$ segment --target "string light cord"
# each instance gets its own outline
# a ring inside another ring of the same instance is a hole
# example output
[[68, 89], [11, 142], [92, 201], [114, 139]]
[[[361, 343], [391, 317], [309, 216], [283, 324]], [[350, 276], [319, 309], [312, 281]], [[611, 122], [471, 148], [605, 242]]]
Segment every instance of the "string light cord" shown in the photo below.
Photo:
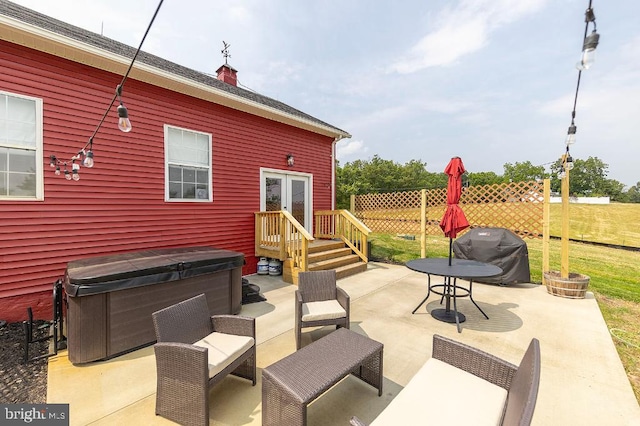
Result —
[[[121, 101], [122, 89], [126, 81], [140, 52], [148, 34], [160, 10], [164, 0], [160, 0], [137, 49], [121, 81], [117, 86], [113, 96], [101, 119], [87, 142], [77, 155], [73, 156], [69, 162], [58, 160], [54, 154], [50, 156], [52, 167], [56, 167], [56, 174], [60, 174], [60, 165], [65, 166], [65, 175], [68, 175], [67, 166], [68, 163], [75, 165], [73, 171], [75, 171], [74, 178], [78, 174], [79, 165], [75, 164], [75, 160], [83, 161], [83, 157], [90, 153], [91, 161], [89, 167], [93, 167], [93, 155], [92, 148], [94, 139], [112, 108], [116, 99], [120, 100], [120, 104], [118, 111], [120, 117], [119, 128], [127, 133], [131, 127], [128, 118], [128, 114]], [[120, 124], [123, 118], [127, 120], [128, 126], [128, 130], [123, 129]]]
[[[584, 42], [587, 38], [588, 34], [589, 23], [593, 22], [595, 32], [597, 28], [595, 21], [595, 16], [592, 7], [592, 0], [590, 0], [588, 7], [585, 13], [585, 26], [583, 38], [583, 49], [584, 47]], [[574, 124], [576, 112], [578, 95], [580, 86], [582, 70], [578, 69], [578, 75], [576, 89], [574, 98], [571, 123]]]
[[[599, 37], [595, 20], [595, 15], [592, 6], [592, 0], [589, 0], [588, 6], [585, 12], [585, 25], [583, 37], [583, 43], [582, 47], [583, 55], [580, 62], [577, 64], [578, 72], [577, 80], [571, 115], [571, 123], [569, 127], [566, 143], [567, 147], [563, 163], [567, 161], [565, 160], [570, 157], [569, 152], [569, 146], [575, 142], [575, 134], [577, 129], [575, 125], [575, 120], [577, 107], [577, 103], [581, 81], [582, 71], [588, 69], [590, 66], [589, 60], [586, 55], [587, 52], [595, 50], [599, 41]], [[589, 35], [589, 27], [592, 22], [593, 26], [593, 31], [591, 35]]]
[[[577, 80], [571, 115], [571, 122], [567, 132], [566, 141], [565, 139], [566, 148], [565, 152], [561, 159], [563, 168], [558, 175], [560, 179], [564, 178], [567, 170], [573, 169], [573, 160], [570, 154], [570, 145], [575, 143], [577, 129], [575, 122], [578, 98], [582, 74], [582, 70], [587, 70], [591, 65], [593, 61], [593, 55], [599, 41], [595, 19], [595, 15], [592, 6], [592, 0], [589, 0], [588, 6], [585, 12], [585, 27], [583, 36], [582, 55], [580, 61], [576, 66], [578, 70]], [[589, 27], [592, 22], [593, 26], [593, 31], [589, 35]]]

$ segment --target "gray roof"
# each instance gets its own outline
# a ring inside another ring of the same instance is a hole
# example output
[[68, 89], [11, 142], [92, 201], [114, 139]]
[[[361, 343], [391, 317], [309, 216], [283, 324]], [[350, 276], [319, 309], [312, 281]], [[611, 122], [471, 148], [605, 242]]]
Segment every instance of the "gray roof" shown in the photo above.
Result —
[[[328, 127], [343, 135], [348, 136], [347, 132], [320, 120], [281, 102], [248, 90], [222, 82], [216, 78], [180, 65], [151, 54], [141, 51], [138, 55], [136, 62], [140, 62], [173, 74], [211, 87], [263, 105], [322, 126]], [[137, 49], [106, 37], [66, 23], [5, 0], [0, 0], [0, 14], [16, 19], [35, 26], [84, 43], [103, 50], [131, 59], [133, 58]]]

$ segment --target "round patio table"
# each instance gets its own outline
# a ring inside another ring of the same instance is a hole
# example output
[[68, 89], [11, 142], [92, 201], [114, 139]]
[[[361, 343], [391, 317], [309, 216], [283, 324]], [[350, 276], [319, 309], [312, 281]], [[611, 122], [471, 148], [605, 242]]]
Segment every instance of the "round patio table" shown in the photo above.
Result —
[[[409, 261], [405, 265], [412, 270], [427, 274], [428, 280], [428, 291], [426, 296], [418, 306], [412, 311], [413, 315], [421, 305], [425, 303], [432, 291], [436, 294], [441, 295], [446, 301], [445, 308], [432, 310], [431, 315], [438, 320], [450, 323], [456, 322], [458, 332], [461, 332], [460, 323], [466, 321], [466, 317], [457, 311], [456, 298], [468, 296], [472, 302], [485, 317], [489, 318], [473, 299], [472, 294], [473, 279], [490, 277], [501, 274], [503, 270], [498, 266], [488, 263], [473, 260], [440, 258], [422, 258]], [[444, 283], [431, 285], [431, 275], [444, 277]], [[457, 278], [469, 280], [469, 288], [457, 285]], [[450, 303], [453, 298], [453, 310], [450, 309]]]

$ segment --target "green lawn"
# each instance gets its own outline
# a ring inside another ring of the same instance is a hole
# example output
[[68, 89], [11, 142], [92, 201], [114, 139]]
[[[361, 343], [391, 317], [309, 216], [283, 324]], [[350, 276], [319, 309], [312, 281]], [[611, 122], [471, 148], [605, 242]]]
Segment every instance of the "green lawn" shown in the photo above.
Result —
[[[640, 252], [626, 251], [578, 243], [570, 243], [570, 271], [587, 275], [591, 277], [590, 290], [608, 297], [622, 299], [640, 304], [640, 274], [638, 274], [638, 261], [640, 261]], [[420, 258], [420, 245], [419, 236], [413, 241], [386, 234], [373, 234], [371, 258], [403, 264], [412, 259]], [[532, 283], [542, 283], [542, 241], [538, 239], [525, 239], [528, 248]], [[427, 236], [427, 257], [444, 257], [448, 255], [448, 239], [444, 237]], [[550, 270], [560, 270], [560, 240], [550, 240]]]
[[[640, 247], [640, 204], [633, 204], [614, 203], [605, 205], [569, 204], [569, 238], [579, 240], [592, 241], [636, 247]], [[550, 204], [550, 235], [555, 236], [561, 236], [561, 204]]]
[[[570, 272], [577, 272], [591, 277], [589, 288], [594, 294], [608, 326], [612, 332], [612, 337], [638, 400], [640, 401], [640, 276], [639, 272], [640, 252], [623, 250], [572, 242], [569, 251]], [[580, 205], [571, 204], [570, 209], [570, 235], [572, 239], [640, 247], [640, 215], [640, 204]], [[372, 234], [370, 259], [402, 264], [410, 260], [420, 257], [420, 236], [416, 235], [416, 240], [408, 240], [386, 234]], [[532, 282], [540, 283], [542, 275], [542, 239], [526, 239], [529, 255]], [[448, 255], [449, 239], [443, 236], [427, 236], [427, 257], [443, 257]], [[560, 204], [551, 204], [550, 235], [559, 236], [561, 231]], [[550, 240], [550, 270], [560, 270], [560, 240]]]

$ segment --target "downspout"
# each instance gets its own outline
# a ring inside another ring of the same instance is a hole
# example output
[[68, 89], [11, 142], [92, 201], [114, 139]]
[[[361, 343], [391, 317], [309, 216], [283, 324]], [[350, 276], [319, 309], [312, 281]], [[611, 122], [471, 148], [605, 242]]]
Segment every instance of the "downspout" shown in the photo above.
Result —
[[331, 156], [331, 189], [332, 193], [331, 202], [331, 210], [335, 210], [336, 205], [336, 143], [346, 137], [342, 135], [338, 135], [332, 143]]

